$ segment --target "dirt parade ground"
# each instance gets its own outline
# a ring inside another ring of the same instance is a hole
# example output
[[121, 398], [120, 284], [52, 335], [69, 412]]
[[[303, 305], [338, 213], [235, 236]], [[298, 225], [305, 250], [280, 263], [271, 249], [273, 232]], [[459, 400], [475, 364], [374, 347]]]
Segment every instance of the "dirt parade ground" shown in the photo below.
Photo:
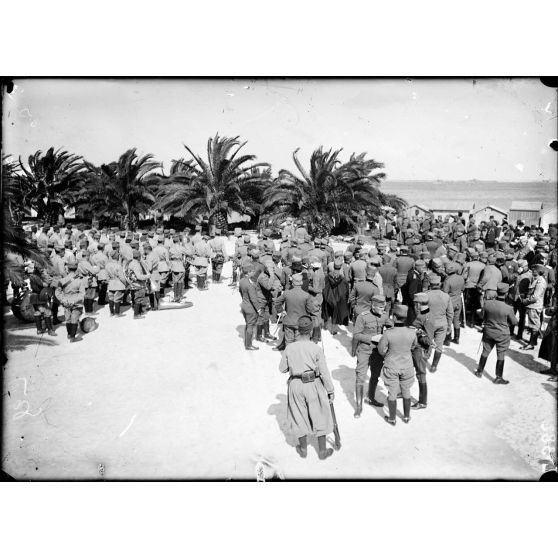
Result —
[[[305, 460], [295, 452], [296, 439], [287, 429], [287, 376], [278, 372], [281, 353], [272, 351], [272, 344], [257, 343], [259, 351], [244, 351], [240, 294], [227, 285], [232, 272], [230, 262], [225, 265], [222, 284], [210, 284], [208, 292], [191, 288], [186, 295], [193, 307], [148, 313], [146, 320], [132, 320], [132, 309], [127, 305], [122, 319], [110, 318], [108, 307], [96, 307], [99, 329], [83, 336], [81, 342], [69, 344], [63, 324], [57, 328], [58, 337], [38, 336], [33, 324], [21, 324], [4, 306], [5, 349], [8, 359], [3, 382], [3, 471], [17, 479], [255, 479], [258, 468], [267, 478], [316, 479], [538, 479], [548, 461], [543, 450], [556, 430], [556, 383], [540, 372], [549, 365], [536, 357], [538, 351], [520, 351], [518, 342], [512, 340], [506, 363], [507, 386], [493, 384], [496, 353], [491, 353], [482, 380], [473, 375], [480, 352], [481, 331], [465, 328], [460, 344], [445, 348], [437, 373], [428, 373], [428, 408], [412, 412], [409, 425], [399, 420], [395, 429], [382, 419], [386, 409], [366, 406], [360, 419], [354, 419], [354, 359], [350, 356], [352, 326], [342, 328], [337, 336], [323, 331], [323, 346], [335, 388], [335, 406], [343, 447], [328, 460], [319, 461], [314, 439]], [[387, 391], [381, 382], [380, 402], [385, 402]], [[419, 397], [416, 381], [412, 389], [413, 398]], [[234, 245], [229, 239], [227, 249], [232, 255]]]

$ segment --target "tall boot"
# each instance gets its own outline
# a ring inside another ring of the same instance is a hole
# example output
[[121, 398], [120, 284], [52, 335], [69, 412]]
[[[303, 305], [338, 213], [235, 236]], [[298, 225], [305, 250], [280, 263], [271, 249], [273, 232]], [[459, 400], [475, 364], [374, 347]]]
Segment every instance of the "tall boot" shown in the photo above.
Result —
[[521, 322], [518, 326], [517, 336], [516, 336], [519, 341], [522, 341], [523, 339], [524, 328], [524, 324], [521, 324]]
[[493, 383], [497, 384], [506, 385], [510, 382], [504, 379], [503, 380], [504, 361], [505, 360], [497, 360], [496, 365], [496, 377]]
[[460, 340], [460, 329], [461, 328], [458, 327], [454, 328], [454, 337], [452, 341], [453, 343], [458, 344], [459, 344]]
[[58, 315], [59, 303], [57, 302], [53, 302], [52, 305], [52, 320], [54, 325], [56, 325], [60, 323], [58, 319]]
[[102, 282], [100, 285], [99, 290], [98, 304], [101, 305], [105, 305], [106, 303], [107, 286], [108, 286], [106, 282]]
[[178, 286], [178, 298], [177, 302], [180, 302], [183, 296], [184, 292], [184, 285], [183, 283], [179, 283]]
[[403, 398], [403, 404], [404, 416], [403, 420], [406, 424], [407, 423], [411, 420], [410, 414], [411, 404], [411, 399], [409, 398]]
[[254, 350], [259, 350], [259, 347], [257, 347], [253, 346], [252, 342], [253, 332], [253, 326], [246, 326], [245, 333], [245, 349], [253, 351]]
[[154, 300], [154, 295], [153, 293], [149, 293], [148, 297], [149, 297], [150, 306], [152, 310], [155, 310], [154, 305], [155, 305]]
[[159, 293], [154, 293], [154, 310], [158, 310], [159, 309], [159, 305], [160, 297]]
[[115, 305], [114, 301], [110, 300], [108, 302], [109, 306], [110, 314], [111, 317], [115, 315]]
[[427, 407], [427, 382], [418, 382], [419, 392], [419, 398], [417, 402], [412, 405], [412, 408], [416, 410], [418, 409], [422, 409]]
[[435, 350], [431, 368], [431, 372], [433, 373], [437, 371], [437, 367], [439, 363], [440, 359], [442, 355], [442, 353], [443, 352]]
[[201, 290], [203, 289], [203, 285], [202, 278], [200, 275], [197, 275], [196, 278], [197, 286], [199, 290]]
[[362, 412], [364, 385], [355, 384], [355, 392], [356, 408], [354, 413], [354, 417], [359, 419], [362, 413]]
[[202, 290], [206, 290], [208, 289], [207, 284], [207, 275], [203, 275], [202, 278]]
[[375, 398], [376, 389], [379, 381], [378, 378], [371, 378], [369, 382], [368, 391], [368, 396], [366, 400], [366, 403], [372, 406], [383, 407], [383, 403], [378, 402]]
[[43, 329], [42, 322], [42, 316], [40, 315], [34, 317], [37, 330], [37, 334], [41, 334], [45, 333], [45, 330]]
[[233, 269], [231, 281], [229, 284], [229, 286], [233, 286], [236, 285], [237, 279], [237, 271]]
[[257, 325], [256, 328], [256, 341], [264, 343], [266, 343], [266, 339], [264, 339], [263, 334], [263, 325]]
[[142, 315], [141, 317], [141, 311], [140, 304], [136, 302], [135, 304], [134, 302], [133, 309], [134, 314], [133, 317], [135, 319], [139, 319], [143, 317]]
[[538, 331], [532, 331], [530, 337], [530, 339], [528, 345], [523, 348], [523, 350], [534, 350], [537, 344], [538, 335]]
[[77, 328], [78, 324], [75, 324], [71, 323], [70, 325], [69, 323], [70, 331], [70, 341], [71, 343], [76, 342], [76, 338]]
[[270, 326], [269, 321], [266, 321], [263, 328], [264, 334], [264, 338], [271, 341], [278, 339], [276, 337], [270, 334]]
[[119, 302], [115, 302], [114, 304], [115, 312], [115, 316], [117, 317], [121, 317], [122, 315], [120, 312], [121, 303]]
[[69, 339], [71, 338], [71, 334], [72, 328], [71, 329], [72, 324], [70, 323], [66, 323], [67, 337]]
[[446, 346], [450, 346], [451, 336], [451, 332], [448, 332], [444, 340], [443, 345]]
[[477, 369], [475, 372], [475, 376], [476, 376], [481, 379], [488, 356], [481, 356], [479, 362]]
[[397, 400], [394, 400], [388, 399], [388, 406], [389, 414], [388, 416], [384, 416], [385, 420], [390, 424], [394, 426], [396, 425], [396, 416]]
[[323, 435], [322, 436], [318, 436], [318, 455], [320, 460], [324, 460], [331, 456], [333, 453], [333, 449], [329, 448], [326, 449], [326, 437], [327, 436]]
[[220, 283], [221, 281], [221, 271], [216, 271], [215, 274], [215, 282]]
[[52, 319], [51, 317], [45, 317], [46, 329], [47, 327], [48, 335], [51, 336], [57, 336], [56, 332], [54, 331]]
[[321, 327], [319, 326], [317, 326], [313, 328], [312, 340], [317, 343], [319, 343], [321, 340]]
[[298, 438], [299, 443], [296, 447], [296, 449], [297, 453], [303, 458], [307, 457], [307, 435]]

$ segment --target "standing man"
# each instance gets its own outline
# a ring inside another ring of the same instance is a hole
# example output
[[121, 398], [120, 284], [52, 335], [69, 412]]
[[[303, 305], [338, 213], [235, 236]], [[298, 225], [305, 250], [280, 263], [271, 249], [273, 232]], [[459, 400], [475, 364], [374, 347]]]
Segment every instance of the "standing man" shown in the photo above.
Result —
[[446, 293], [440, 290], [441, 280], [439, 275], [433, 274], [430, 280], [430, 289], [428, 292], [428, 305], [430, 309], [430, 314], [434, 327], [433, 343], [434, 345], [434, 355], [431, 370], [432, 373], [436, 372], [442, 354], [444, 341], [448, 330], [450, 330], [453, 319], [453, 308], [450, 296]]
[[492, 349], [496, 345], [497, 356], [496, 369], [496, 377], [493, 383], [505, 385], [510, 382], [503, 379], [504, 361], [505, 356], [510, 344], [510, 327], [515, 326], [517, 322], [512, 309], [504, 300], [509, 290], [509, 284], [500, 282], [497, 286], [497, 294], [496, 299], [487, 300], [482, 310], [482, 316], [484, 325], [482, 342], [483, 344], [483, 351], [475, 375], [479, 378], [481, 378], [488, 357]]
[[123, 268], [118, 259], [119, 252], [116, 249], [115, 251], [106, 263], [105, 270], [107, 274], [108, 284], [108, 296], [110, 315], [111, 316], [121, 317], [120, 309], [127, 283]]
[[544, 305], [544, 298], [547, 284], [544, 278], [545, 268], [543, 264], [538, 264], [532, 267], [532, 280], [529, 286], [528, 295], [521, 300], [526, 308], [526, 327], [531, 333], [528, 345], [524, 347], [524, 350], [532, 350], [536, 347], [541, 327], [541, 315]]
[[133, 250], [133, 259], [129, 264], [127, 269], [128, 279], [130, 283], [130, 289], [133, 293], [134, 307], [133, 305], [134, 319], [139, 319], [144, 318], [144, 311], [147, 307], [147, 299], [146, 295], [147, 291], [147, 282], [150, 278], [150, 274], [146, 270], [143, 265], [141, 259], [141, 254], [139, 250]]
[[184, 290], [184, 280], [185, 270], [184, 261], [186, 254], [186, 250], [183, 245], [180, 244], [178, 237], [174, 238], [173, 243], [168, 249], [168, 255], [170, 262], [170, 271], [172, 274], [172, 281], [174, 296], [174, 302], [179, 302], [182, 298]]
[[326, 449], [326, 436], [333, 431], [333, 422], [330, 409], [329, 401], [334, 399], [334, 389], [330, 374], [326, 364], [323, 350], [309, 339], [313, 328], [312, 317], [304, 315], [297, 319], [298, 339], [287, 346], [280, 362], [279, 369], [281, 373], [289, 372], [287, 401], [288, 401], [287, 411], [288, 423], [298, 439], [297, 452], [303, 459], [307, 457], [307, 441], [308, 435], [316, 435], [318, 442], [318, 454], [320, 461], [329, 457], [334, 453], [331, 448]]
[[384, 357], [383, 369], [383, 379], [388, 391], [388, 402], [389, 416], [384, 417], [389, 424], [396, 426], [397, 394], [401, 391], [403, 398], [404, 422], [408, 423], [410, 419], [411, 400], [410, 389], [414, 381], [414, 370], [412, 356], [412, 352], [417, 346], [416, 329], [405, 326], [408, 311], [406, 306], [398, 305], [393, 307], [394, 327], [384, 332], [378, 344], [378, 353]]
[[258, 347], [253, 346], [252, 341], [254, 334], [254, 328], [257, 324], [259, 308], [254, 276], [254, 266], [248, 263], [244, 265], [242, 269], [243, 275], [239, 283], [239, 291], [242, 298], [241, 307], [241, 311], [246, 324], [245, 328], [244, 341], [245, 349], [250, 351], [259, 350]]
[[298, 320], [301, 316], [308, 314], [310, 309], [308, 302], [310, 295], [302, 289], [303, 278], [301, 273], [295, 273], [291, 278], [292, 288], [285, 291], [278, 299], [279, 302], [284, 302], [286, 315], [283, 320], [283, 341], [276, 347], [272, 350], [282, 350], [290, 343], [294, 342], [295, 339]]
[[443, 285], [443, 291], [449, 294], [453, 308], [453, 326], [454, 336], [452, 340], [451, 335], [451, 328], [448, 330], [444, 345], [449, 346], [450, 341], [456, 344], [459, 344], [460, 338], [460, 317], [462, 309], [462, 295], [464, 288], [465, 281], [461, 275], [457, 274], [457, 265], [453, 262], [449, 262], [446, 266], [446, 271], [447, 275]]
[[66, 328], [71, 343], [78, 341], [76, 337], [79, 321], [83, 308], [83, 303], [86, 287], [86, 281], [77, 272], [78, 265], [76, 259], [67, 261], [68, 275], [60, 280], [59, 285], [55, 290], [56, 297], [60, 302], [64, 308]]

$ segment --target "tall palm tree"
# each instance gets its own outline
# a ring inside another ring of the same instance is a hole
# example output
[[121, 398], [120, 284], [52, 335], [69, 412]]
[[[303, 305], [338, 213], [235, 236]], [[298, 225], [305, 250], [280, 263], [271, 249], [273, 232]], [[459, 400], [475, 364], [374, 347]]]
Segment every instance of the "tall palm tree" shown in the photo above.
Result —
[[141, 157], [137, 155], [135, 147], [126, 151], [117, 161], [97, 167], [89, 162], [85, 163], [88, 172], [88, 176], [84, 186], [80, 192], [79, 198], [74, 205], [79, 208], [91, 211], [95, 217], [105, 216], [111, 219], [123, 220], [127, 229], [134, 230], [139, 213], [145, 213], [151, 209], [155, 198], [156, 187], [160, 179], [160, 174], [153, 172], [161, 167], [161, 163], [156, 161], [151, 153]]
[[320, 236], [329, 234], [333, 227], [345, 221], [351, 228], [356, 228], [356, 216], [361, 208], [370, 211], [379, 210], [382, 204], [382, 197], [378, 187], [386, 174], [379, 171], [385, 165], [372, 159], [367, 159], [365, 153], [351, 155], [347, 162], [341, 163], [339, 156], [341, 149], [325, 151], [322, 146], [312, 153], [309, 172], [304, 168], [297, 157], [298, 149], [293, 152], [293, 159], [300, 176], [282, 168], [273, 184], [264, 193], [263, 207], [265, 213], [273, 216], [277, 219], [293, 216], [300, 218], [308, 224], [312, 232]]
[[209, 138], [207, 145], [207, 162], [197, 155], [186, 145], [183, 145], [192, 158], [173, 161], [169, 176], [162, 179], [160, 191], [155, 208], [180, 217], [193, 218], [208, 218], [209, 224], [227, 230], [228, 217], [234, 211], [243, 214], [253, 215], [256, 209], [250, 198], [256, 189], [261, 189], [270, 181], [266, 174], [257, 171], [262, 168], [269, 168], [268, 163], [253, 163], [255, 155], [239, 155], [239, 151], [245, 146], [247, 142], [240, 142], [238, 136], [233, 138], [221, 137], [217, 134], [214, 138]]
[[63, 212], [65, 207], [72, 204], [84, 181], [86, 170], [82, 157], [65, 151], [55, 150], [52, 146], [44, 155], [40, 150], [28, 157], [28, 166], [23, 165], [20, 157], [20, 166], [23, 173], [20, 179], [23, 189], [23, 204], [35, 210], [38, 218], [50, 224], [55, 223], [59, 215]]

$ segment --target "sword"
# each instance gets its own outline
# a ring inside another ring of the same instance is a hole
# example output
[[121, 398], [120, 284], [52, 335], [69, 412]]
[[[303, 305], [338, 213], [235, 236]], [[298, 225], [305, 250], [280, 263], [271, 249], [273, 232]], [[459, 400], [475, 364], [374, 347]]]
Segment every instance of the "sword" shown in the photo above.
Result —
[[337, 421], [333, 404], [333, 401], [330, 400], [329, 403], [333, 421], [334, 433], [335, 440], [334, 447], [337, 451], [339, 451], [341, 447], [341, 440]]

